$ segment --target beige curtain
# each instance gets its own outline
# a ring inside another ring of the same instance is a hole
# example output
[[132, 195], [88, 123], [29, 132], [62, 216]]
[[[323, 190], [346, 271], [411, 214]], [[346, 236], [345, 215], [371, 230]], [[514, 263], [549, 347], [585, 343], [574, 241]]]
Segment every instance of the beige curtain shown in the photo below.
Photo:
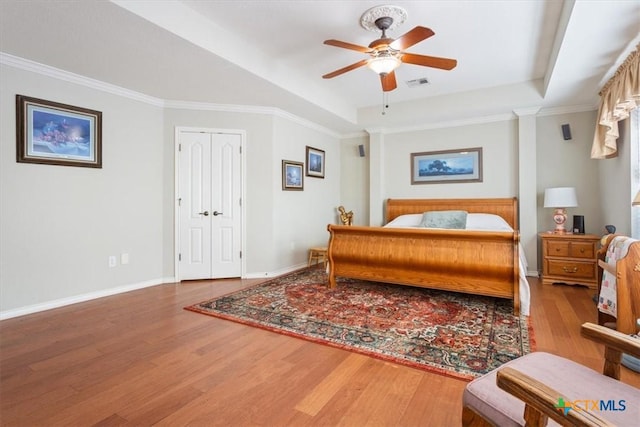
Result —
[[628, 118], [631, 111], [640, 104], [640, 43], [618, 69], [613, 77], [605, 84], [600, 93], [601, 101], [598, 113], [598, 117], [591, 154], [591, 158], [598, 159], [617, 157], [618, 122]]

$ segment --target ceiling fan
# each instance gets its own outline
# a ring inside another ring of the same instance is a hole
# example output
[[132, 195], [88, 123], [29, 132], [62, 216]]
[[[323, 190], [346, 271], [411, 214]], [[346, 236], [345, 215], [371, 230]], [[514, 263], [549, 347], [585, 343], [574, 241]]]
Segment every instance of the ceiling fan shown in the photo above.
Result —
[[367, 54], [371, 57], [324, 75], [323, 78], [329, 79], [366, 65], [380, 76], [383, 91], [388, 92], [397, 88], [396, 78], [394, 70], [402, 63], [412, 64], [446, 70], [450, 70], [457, 66], [457, 61], [453, 59], [421, 55], [405, 52], [406, 49], [436, 34], [429, 28], [418, 26], [396, 39], [386, 37], [386, 32], [394, 23], [394, 19], [389, 16], [381, 16], [373, 21], [376, 28], [382, 32], [382, 36], [365, 47], [332, 39], [324, 41], [324, 44], [357, 51]]

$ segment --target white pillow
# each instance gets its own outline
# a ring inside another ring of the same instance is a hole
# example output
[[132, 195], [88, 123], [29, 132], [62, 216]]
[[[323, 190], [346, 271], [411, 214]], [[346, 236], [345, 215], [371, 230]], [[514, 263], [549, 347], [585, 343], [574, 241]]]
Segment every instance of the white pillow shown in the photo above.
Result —
[[513, 231], [512, 227], [501, 217], [493, 214], [477, 213], [468, 213], [467, 218], [466, 229], [475, 230], [511, 231]]
[[[513, 231], [512, 227], [501, 217], [493, 214], [477, 213], [469, 213], [467, 216], [466, 229], [475, 230], [511, 231]], [[384, 226], [387, 227], [419, 227], [423, 214], [409, 214], [399, 216]]]
[[397, 217], [385, 225], [385, 227], [418, 227], [422, 219], [423, 214], [408, 214], [402, 215]]

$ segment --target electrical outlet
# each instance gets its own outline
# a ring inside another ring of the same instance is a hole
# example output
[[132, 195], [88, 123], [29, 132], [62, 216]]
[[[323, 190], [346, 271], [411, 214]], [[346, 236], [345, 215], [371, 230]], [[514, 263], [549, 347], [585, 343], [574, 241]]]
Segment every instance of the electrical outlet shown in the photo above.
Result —
[[109, 256], [108, 261], [109, 268], [110, 267], [116, 267], [117, 263], [117, 259], [116, 256]]
[[122, 265], [125, 265], [129, 263], [129, 254], [127, 253], [122, 253], [120, 257], [121, 259], [120, 261]]

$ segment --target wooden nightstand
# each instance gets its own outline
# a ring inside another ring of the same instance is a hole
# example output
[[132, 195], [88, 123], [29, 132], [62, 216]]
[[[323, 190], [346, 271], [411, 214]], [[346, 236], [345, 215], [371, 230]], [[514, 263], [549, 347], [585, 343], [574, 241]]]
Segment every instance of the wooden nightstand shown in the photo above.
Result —
[[597, 263], [596, 254], [600, 236], [589, 234], [569, 234], [539, 233], [542, 240], [543, 271], [542, 276], [542, 284], [560, 283], [585, 285], [592, 289], [597, 289]]

